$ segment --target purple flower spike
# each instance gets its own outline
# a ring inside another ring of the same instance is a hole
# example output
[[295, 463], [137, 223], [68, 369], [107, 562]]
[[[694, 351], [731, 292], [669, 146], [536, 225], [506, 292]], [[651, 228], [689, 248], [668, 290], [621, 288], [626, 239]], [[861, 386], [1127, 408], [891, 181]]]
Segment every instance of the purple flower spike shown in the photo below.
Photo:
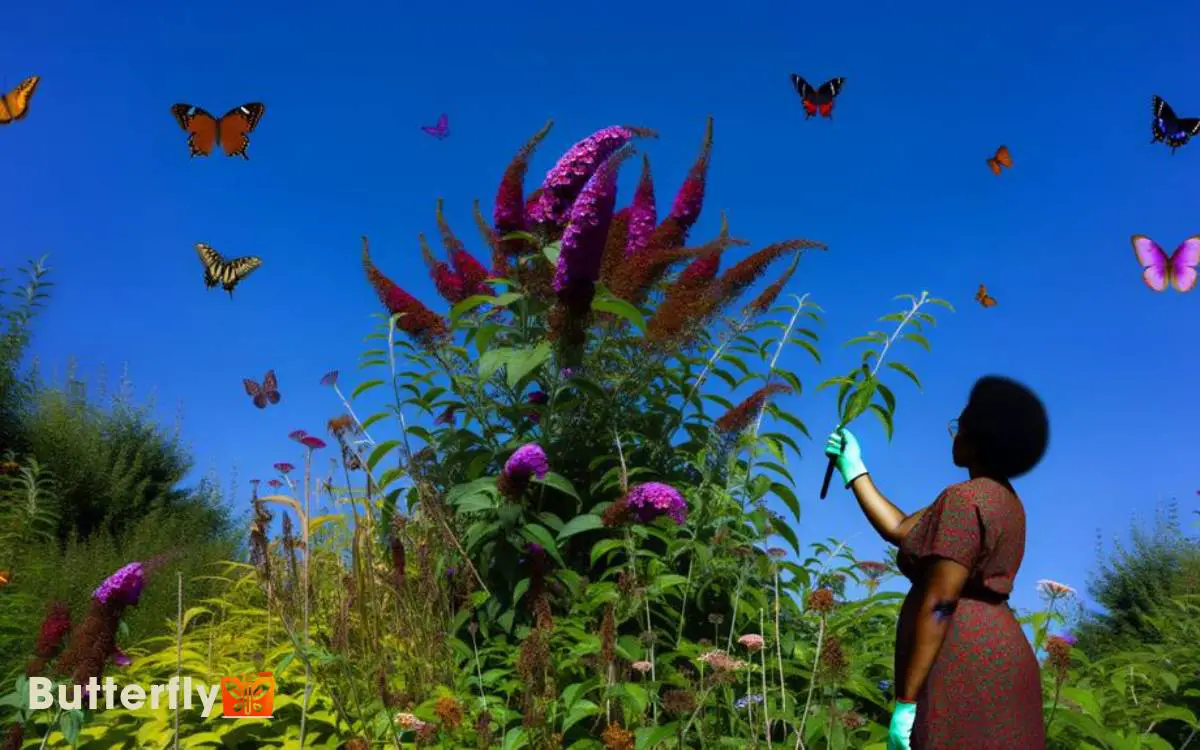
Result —
[[124, 668], [130, 666], [132, 663], [132, 659], [118, 647], [114, 647], [114, 650], [111, 659], [116, 666]]
[[620, 164], [631, 155], [632, 149], [622, 149], [609, 157], [589, 179], [570, 210], [570, 218], [562, 237], [560, 253], [553, 282], [554, 292], [561, 292], [569, 287], [591, 285], [599, 278], [604, 247], [615, 206], [617, 187], [617, 174]]
[[503, 471], [505, 475], [513, 479], [528, 479], [531, 475], [540, 480], [544, 478], [550, 469], [547, 457], [544, 451], [539, 445], [531, 443], [522, 446], [515, 451], [505, 464]]
[[656, 482], [650, 482], [637, 485], [630, 489], [626, 497], [627, 507], [636, 513], [639, 520], [644, 523], [649, 522], [663, 515], [670, 517], [677, 525], [681, 525], [686, 521], [687, 503], [679, 491], [667, 484]]
[[93, 598], [101, 604], [120, 603], [131, 606], [136, 605], [140, 599], [140, 595], [145, 584], [145, 571], [142, 562], [133, 562], [121, 568], [104, 581], [93, 593]]
[[572, 146], [546, 175], [537, 198], [527, 209], [529, 219], [536, 224], [545, 224], [560, 227], [566, 223], [570, 208], [585, 185], [605, 161], [635, 137], [651, 137], [654, 131], [626, 126], [610, 126], [591, 135]]
[[645, 249], [657, 225], [657, 213], [653, 182], [648, 158], [643, 157], [643, 171], [631, 205], [629, 209], [629, 222], [625, 253], [626, 257], [633, 255]]
[[334, 386], [337, 384], [339, 372], [336, 370], [332, 370], [324, 375], [320, 380], [320, 385], [328, 387]]

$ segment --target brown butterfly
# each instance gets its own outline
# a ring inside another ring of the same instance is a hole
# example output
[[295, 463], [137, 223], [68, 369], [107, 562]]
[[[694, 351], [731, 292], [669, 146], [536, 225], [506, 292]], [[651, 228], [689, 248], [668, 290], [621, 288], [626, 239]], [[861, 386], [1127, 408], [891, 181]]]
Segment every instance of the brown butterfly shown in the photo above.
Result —
[[250, 379], [243, 379], [243, 384], [246, 392], [252, 399], [253, 404], [261, 410], [269, 404], [278, 404], [281, 398], [275, 373], [273, 369], [266, 372], [261, 385]]
[[987, 159], [987, 163], [992, 172], [996, 175], [1000, 175], [1002, 167], [1012, 169], [1013, 163], [1011, 154], [1007, 146], [1001, 145], [996, 151], [994, 157]]
[[28, 105], [40, 80], [39, 76], [33, 75], [21, 82], [16, 88], [0, 97], [0, 125], [5, 125], [24, 118], [28, 111]]
[[981, 283], [974, 297], [975, 300], [980, 303], [982, 307], [987, 308], [995, 307], [998, 304], [996, 299], [988, 294], [985, 285]]
[[220, 118], [216, 118], [201, 108], [185, 103], [172, 105], [171, 111], [183, 130], [189, 133], [188, 145], [192, 156], [208, 156], [218, 144], [227, 156], [239, 155], [248, 160], [247, 149], [249, 142], [248, 135], [254, 130], [266, 110], [262, 103], [248, 103], [233, 109]]

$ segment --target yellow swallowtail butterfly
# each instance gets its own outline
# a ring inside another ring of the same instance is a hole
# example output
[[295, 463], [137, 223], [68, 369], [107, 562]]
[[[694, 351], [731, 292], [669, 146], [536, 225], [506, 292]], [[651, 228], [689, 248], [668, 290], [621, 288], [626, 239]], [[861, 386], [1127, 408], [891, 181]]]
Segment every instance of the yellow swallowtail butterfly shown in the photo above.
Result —
[[21, 82], [16, 88], [0, 97], [0, 125], [5, 125], [22, 118], [28, 113], [28, 106], [34, 92], [40, 80], [39, 76], [33, 75]]
[[205, 284], [208, 289], [219, 285], [228, 292], [232, 298], [234, 287], [247, 276], [262, 265], [261, 259], [254, 256], [241, 257], [227, 260], [209, 245], [202, 243], [196, 243], [195, 248], [204, 266], [205, 272]]

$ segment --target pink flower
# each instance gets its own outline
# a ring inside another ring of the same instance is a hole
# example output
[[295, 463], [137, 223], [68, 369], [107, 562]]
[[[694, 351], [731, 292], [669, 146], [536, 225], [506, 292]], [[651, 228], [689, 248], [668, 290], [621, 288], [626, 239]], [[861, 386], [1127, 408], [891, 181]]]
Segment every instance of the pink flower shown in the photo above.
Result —
[[644, 674], [650, 672], [653, 667], [652, 663], [650, 661], [643, 660], [639, 661], [636, 661], [631, 664], [631, 668], [640, 673]]
[[293, 440], [299, 442], [307, 435], [306, 431], [302, 430], [296, 430], [289, 433], [288, 437]]
[[738, 639], [738, 643], [752, 652], [762, 649], [764, 644], [764, 640], [762, 636], [758, 634], [747, 634], [742, 636]]
[[626, 496], [626, 502], [629, 509], [635, 512], [641, 522], [647, 523], [662, 515], [669, 516], [677, 525], [681, 525], [686, 521], [687, 503], [679, 491], [667, 484], [656, 482], [649, 482], [636, 485], [629, 490]]
[[1045, 597], [1051, 599], [1056, 599], [1065, 597], [1076, 593], [1075, 589], [1067, 585], [1048, 579], [1041, 579], [1036, 582], [1036, 586], [1039, 592]]
[[326, 448], [326, 443], [322, 440], [314, 436], [306, 436], [299, 441], [306, 447], [312, 450]]
[[541, 481], [549, 471], [548, 459], [543, 449], [535, 443], [530, 443], [519, 447], [506, 462], [503, 469], [504, 474], [513, 479], [526, 479], [533, 475]]
[[657, 214], [653, 182], [648, 157], [644, 156], [642, 173], [632, 203], [629, 208], [629, 226], [626, 243], [625, 254], [627, 256], [637, 253], [644, 249], [653, 233], [657, 222]]
[[540, 224], [561, 227], [566, 223], [569, 209], [586, 184], [605, 161], [635, 137], [649, 137], [654, 135], [652, 131], [642, 128], [623, 126], [610, 126], [594, 133], [571, 147], [547, 174], [542, 184], [537, 201], [531, 206], [527, 206], [528, 216], [535, 224]]
[[[560, 253], [553, 281], [553, 288], [556, 293], [584, 296], [589, 305], [594, 292], [594, 284], [599, 276], [606, 237], [613, 217], [617, 186], [617, 172], [620, 164], [632, 154], [630, 150], [623, 149], [613, 154], [594, 172], [571, 207], [569, 220], [562, 237]], [[581, 300], [573, 300], [577, 305], [571, 306], [576, 309], [584, 304]]]
[[274, 468], [281, 473], [285, 475], [289, 474], [295, 468], [292, 464], [285, 462], [282, 462], [274, 464]]
[[[526, 203], [524, 195], [524, 181], [528, 166], [529, 159], [533, 151], [550, 130], [553, 122], [547, 122], [517, 153], [505, 171], [498, 189], [494, 203], [493, 222], [496, 234], [500, 237], [515, 231], [522, 231], [526, 229]], [[503, 242], [505, 252], [512, 254], [524, 248], [524, 243]]]
[[334, 386], [337, 384], [339, 374], [338, 370], [332, 370], [324, 375], [320, 380], [320, 385], [329, 387]]
[[668, 218], [675, 220], [684, 239], [699, 217], [703, 203], [708, 165], [710, 160], [713, 137], [713, 119], [709, 117], [706, 124], [706, 131], [701, 151], [675, 198]]
[[119, 667], [129, 667], [132, 663], [132, 659], [118, 647], [114, 646], [114, 649], [111, 658], [114, 664]]
[[133, 562], [121, 568], [104, 581], [93, 593], [93, 598], [101, 604], [106, 604], [112, 601], [132, 606], [137, 604], [145, 582], [145, 571], [142, 562]]

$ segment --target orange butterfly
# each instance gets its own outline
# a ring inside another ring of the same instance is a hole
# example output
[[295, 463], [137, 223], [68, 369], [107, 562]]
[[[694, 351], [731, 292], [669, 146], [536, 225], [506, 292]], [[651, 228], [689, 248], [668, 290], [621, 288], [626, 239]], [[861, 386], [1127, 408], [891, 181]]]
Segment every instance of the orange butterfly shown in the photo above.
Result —
[[248, 103], [233, 109], [220, 118], [216, 118], [201, 108], [185, 103], [172, 105], [171, 111], [182, 129], [189, 133], [188, 145], [192, 156], [209, 156], [215, 146], [220, 145], [227, 156], [239, 155], [248, 160], [247, 149], [249, 142], [248, 135], [254, 130], [266, 110], [262, 103]]
[[1000, 175], [1003, 167], [1012, 169], [1013, 163], [1011, 154], [1007, 146], [1001, 145], [996, 151], [994, 157], [987, 159], [987, 163], [992, 172], [996, 175]]
[[983, 308], [990, 308], [995, 306], [998, 304], [996, 299], [988, 294], [985, 285], [981, 283], [974, 297], [975, 300], [980, 303]]
[[11, 579], [11, 572], [8, 570], [0, 570], [0, 587], [8, 585]]
[[31, 99], [40, 79], [38, 75], [33, 75], [21, 82], [15, 89], [0, 96], [0, 125], [7, 125], [26, 116]]

